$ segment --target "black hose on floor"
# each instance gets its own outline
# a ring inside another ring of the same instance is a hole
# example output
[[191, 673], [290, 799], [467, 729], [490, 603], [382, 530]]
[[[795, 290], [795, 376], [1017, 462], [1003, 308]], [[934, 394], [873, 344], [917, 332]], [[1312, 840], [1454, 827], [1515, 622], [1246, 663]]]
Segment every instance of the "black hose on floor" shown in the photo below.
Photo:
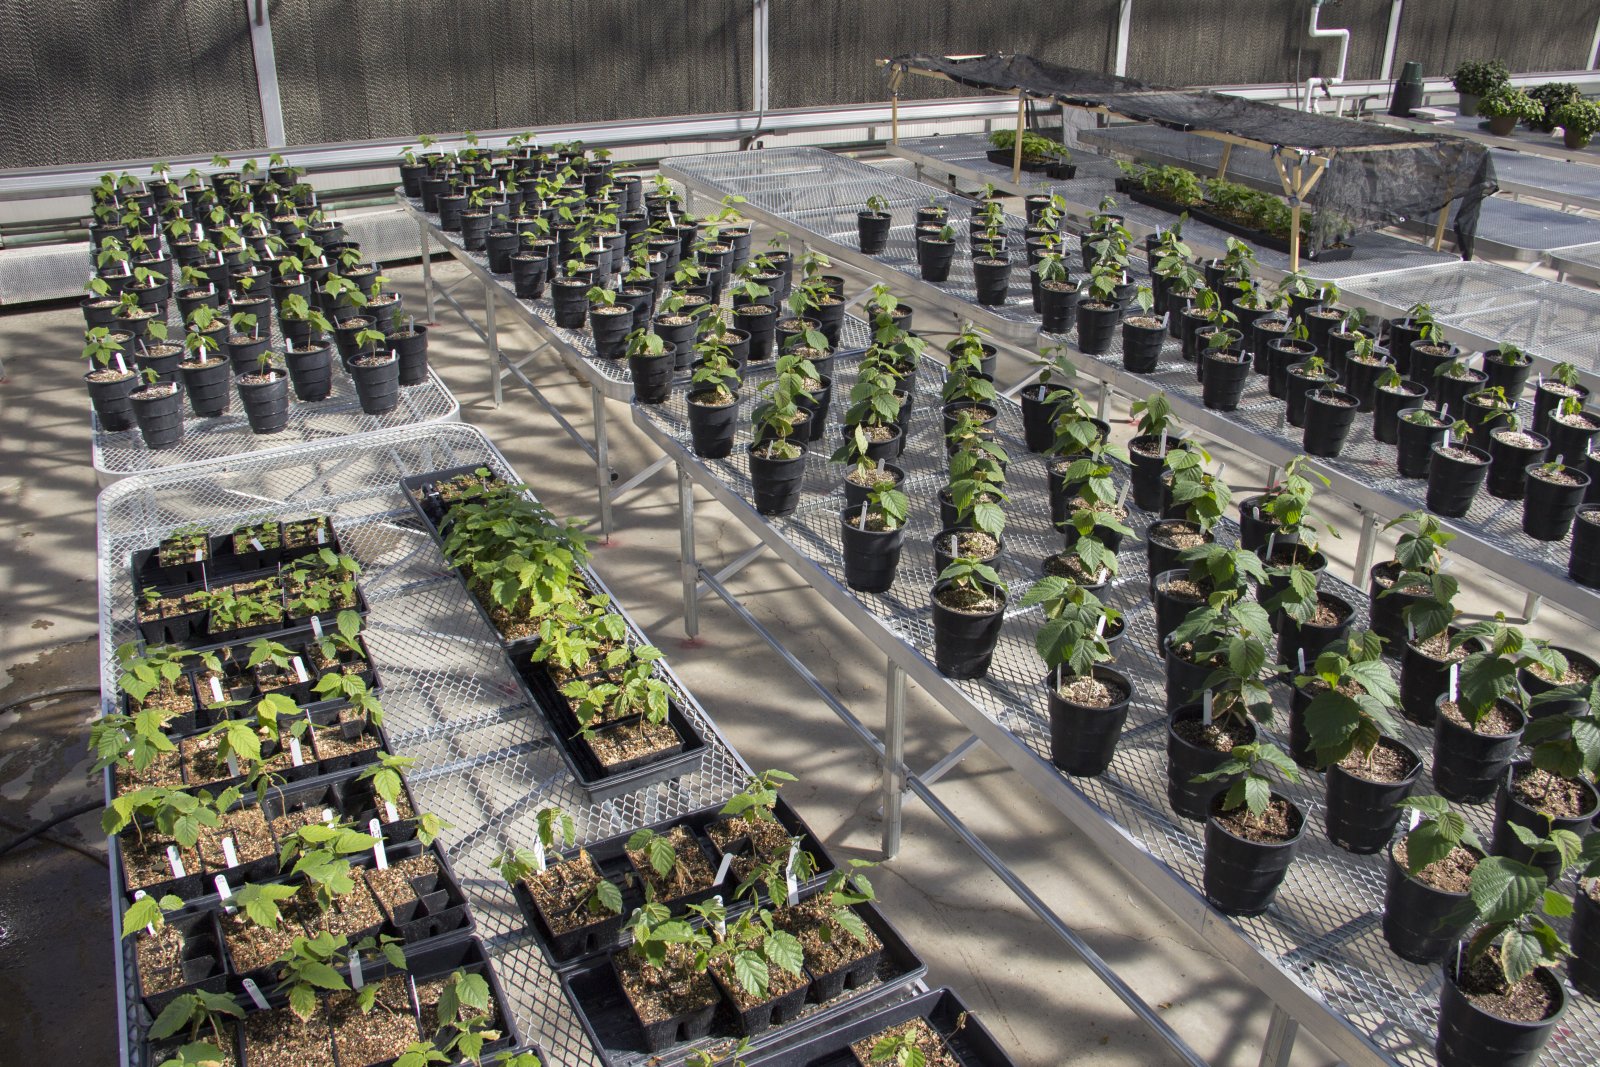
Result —
[[[0, 844], [0, 857], [18, 847], [46, 833], [62, 823], [79, 817], [101, 807], [103, 802], [97, 799], [85, 803], [51, 819], [45, 823]], [[0, 716], [22, 706], [60, 697], [88, 693], [100, 694], [99, 686], [71, 686], [52, 690], [11, 701], [0, 707]], [[78, 847], [69, 842], [50, 839], [52, 843], [78, 851]]]

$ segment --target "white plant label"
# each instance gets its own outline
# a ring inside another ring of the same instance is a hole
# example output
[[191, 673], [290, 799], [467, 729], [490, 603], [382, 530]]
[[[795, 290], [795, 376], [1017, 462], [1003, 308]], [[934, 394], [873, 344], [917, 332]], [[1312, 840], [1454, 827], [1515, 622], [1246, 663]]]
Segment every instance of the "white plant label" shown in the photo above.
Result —
[[221, 846], [227, 866], [231, 868], [239, 866], [239, 862], [233, 838], [230, 836], [226, 836], [222, 839]]
[[[136, 890], [135, 895], [136, 901], [146, 898], [147, 893], [143, 890]], [[148, 935], [155, 936], [156, 931], [153, 923], [147, 925], [145, 929]]]
[[533, 851], [536, 870], [540, 873], [547, 871], [547, 862], [544, 845], [541, 839], [536, 838], [533, 843]]
[[235, 777], [239, 776], [240, 772], [236, 757], [230, 753], [227, 757], [226, 762], [231, 776]]
[[376, 839], [373, 849], [377, 869], [386, 870], [389, 865], [378, 819], [374, 816], [369, 822], [368, 832]]
[[733, 858], [733, 853], [724, 853], [716, 874], [713, 885], [721, 885], [727, 876], [729, 872]]
[[326, 527], [319, 523], [316, 528], [317, 544], [326, 544], [327, 540], [327, 534]]
[[249, 542], [253, 549], [259, 552], [264, 550], [264, 546], [258, 538], [252, 537]]
[[335, 820], [336, 816], [334, 810], [331, 808], [323, 808], [323, 823], [332, 824]]
[[[128, 373], [128, 369], [121, 353], [119, 352], [114, 354], [119, 373]], [[197, 558], [198, 556], [198, 549], [197, 551]]]
[[231, 899], [232, 892], [225, 876], [221, 874], [217, 874], [214, 879], [214, 885], [221, 900], [225, 902]]
[[289, 737], [289, 746], [292, 765], [298, 767], [303, 765], [303, 752], [298, 738], [294, 737]]
[[1409, 641], [1416, 641], [1415, 628], [1413, 623], [1408, 617], [1405, 621], [1407, 635]]
[[1210, 726], [1213, 720], [1213, 699], [1211, 691], [1208, 690], [1203, 693], [1202, 704], [1202, 719], [1203, 725]]
[[193, 559], [196, 562], [203, 562], [204, 554], [204, 550], [200, 548], [195, 548]]
[[324, 636], [324, 632], [319, 617], [312, 614], [310, 622], [315, 638], [320, 641]]
[[1273, 533], [1268, 536], [1266, 557], [1270, 561], [1275, 551], [1275, 542], [1276, 534]]
[[799, 840], [791, 841], [791, 848], [787, 862], [785, 875], [787, 891], [788, 904], [792, 907], [798, 904], [798, 886], [795, 871], [795, 865], [799, 847]]
[[350, 986], [353, 991], [358, 991], [364, 987], [364, 976], [359, 952], [352, 951], [349, 961], [349, 972]]
[[[714, 928], [717, 935], [720, 939], [726, 937], [726, 925], [725, 916], [720, 915], [714, 921]], [[723, 897], [719, 894], [712, 898], [720, 909], [723, 905]], [[725, 855], [725, 861], [731, 857]]]
[[1167, 452], [1168, 440], [1168, 430], [1164, 429], [1160, 432], [1158, 451], [1158, 455], [1164, 456]]
[[1447, 427], [1444, 432], [1443, 439], [1443, 447], [1447, 449], [1452, 446], [1452, 430]]
[[182, 878], [186, 876], [183, 864], [176, 845], [168, 844], [166, 854], [169, 866], [176, 878]]
[[1118, 508], [1123, 507], [1131, 487], [1131, 482], [1125, 482], [1120, 491], [1116, 503]]
[[265, 1011], [269, 1009], [269, 1004], [254, 981], [248, 978], [243, 980], [244, 989], [258, 1010]]
[[1302, 647], [1297, 649], [1297, 656], [1299, 672], [1302, 674], [1306, 673], [1307, 666], [1306, 662], [1305, 649]]
[[1223, 479], [1226, 466], [1226, 462], [1218, 463], [1217, 469], [1214, 475], [1214, 479], [1220, 482]]
[[1422, 812], [1418, 809], [1411, 809], [1408, 822], [1408, 830], [1415, 830], [1420, 824], [1422, 817]]
[[302, 658], [299, 656], [295, 656], [290, 660], [296, 672], [298, 680], [303, 683], [309, 680]]
[[395, 805], [391, 802], [386, 800], [384, 803], [387, 817], [390, 823], [399, 822], [399, 815]]
[[1457, 701], [1459, 680], [1459, 663], [1452, 663], [1449, 668], [1447, 696], [1449, 701], [1453, 703]]

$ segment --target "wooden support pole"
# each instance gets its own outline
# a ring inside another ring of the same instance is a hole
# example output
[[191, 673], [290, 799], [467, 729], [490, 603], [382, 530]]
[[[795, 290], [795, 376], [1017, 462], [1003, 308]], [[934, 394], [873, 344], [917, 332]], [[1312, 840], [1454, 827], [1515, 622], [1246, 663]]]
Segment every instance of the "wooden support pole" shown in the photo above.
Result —
[[1302, 213], [1301, 191], [1304, 187], [1304, 160], [1297, 160], [1293, 181], [1290, 244], [1290, 273], [1298, 272], [1300, 263], [1300, 253], [1301, 239], [1300, 228]]
[[1435, 251], [1441, 250], [1448, 219], [1450, 205], [1451, 201], [1447, 201], [1440, 209], [1438, 221], [1436, 225], [1432, 246]]
[[1017, 123], [1013, 157], [1013, 163], [1011, 180], [1014, 184], [1020, 181], [1021, 167], [1023, 151], [1023, 140], [1026, 117], [1025, 109], [1026, 101], [1024, 93], [1019, 90], [1017, 101]]
[[1220, 161], [1216, 174], [1216, 178], [1220, 180], [1225, 177], [1231, 158], [1231, 153], [1234, 147], [1232, 143], [1224, 143]]

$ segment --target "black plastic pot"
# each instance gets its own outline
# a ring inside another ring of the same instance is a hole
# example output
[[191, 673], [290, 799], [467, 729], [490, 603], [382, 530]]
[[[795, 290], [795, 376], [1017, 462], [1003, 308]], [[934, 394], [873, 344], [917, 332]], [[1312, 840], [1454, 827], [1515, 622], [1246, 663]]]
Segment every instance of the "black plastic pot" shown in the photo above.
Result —
[[[1209, 665], [1193, 663], [1174, 652], [1169, 635], [1163, 635], [1158, 639], [1165, 661], [1165, 690], [1166, 708], [1170, 711], [1187, 704], [1199, 702], [1203, 699], [1201, 693], [1207, 678], [1211, 675], [1213, 668]], [[1157, 595], [1162, 596], [1158, 589]]]
[[[1425, 478], [1428, 474], [1434, 446], [1443, 440], [1448, 423], [1439, 418], [1437, 410], [1431, 407], [1407, 408], [1400, 415], [1397, 431], [1397, 470], [1402, 477], [1415, 478]], [[1423, 422], [1412, 421], [1418, 412], [1433, 416], [1430, 420]]]
[[[1147, 563], [1146, 571], [1151, 577], [1152, 590], [1156, 578], [1174, 569], [1185, 574], [1187, 569], [1179, 566], [1178, 557], [1181, 549], [1157, 540], [1160, 533], [1165, 530], [1180, 531], [1199, 534], [1199, 525], [1187, 520], [1175, 519], [1164, 519], [1152, 523], [1146, 529], [1144, 538]], [[1214, 536], [1208, 533], [1202, 536], [1205, 543], [1214, 542]]]
[[556, 278], [550, 285], [555, 325], [567, 329], [581, 329], [585, 324], [588, 313], [587, 291], [590, 283], [585, 279]]
[[620, 360], [626, 356], [627, 338], [633, 327], [634, 315], [630, 309], [620, 303], [608, 306], [601, 304], [590, 307], [589, 321], [597, 358]]
[[146, 447], [152, 451], [169, 449], [176, 446], [183, 436], [183, 389], [175, 382], [159, 382], [134, 389], [129, 395], [132, 411]]
[[1566, 994], [1561, 982], [1544, 970], [1535, 971], [1550, 991], [1556, 1008], [1549, 1017], [1534, 1024], [1503, 1019], [1476, 1006], [1457, 985], [1457, 963], [1465, 958], [1465, 951], [1453, 946], [1447, 950], [1440, 1000], [1438, 1034], [1434, 1045], [1438, 1067], [1532, 1067], [1566, 1009]]
[[1134, 373], [1154, 373], [1158, 367], [1162, 349], [1166, 339], [1166, 328], [1162, 324], [1153, 326], [1141, 324], [1136, 321], [1141, 316], [1133, 316], [1122, 321], [1122, 357], [1124, 369]]
[[954, 679], [976, 679], [986, 676], [1004, 619], [1005, 594], [1003, 590], [995, 589], [986, 590], [1000, 603], [995, 610], [983, 614], [955, 611], [941, 602], [937, 596], [951, 583], [940, 581], [933, 586], [932, 607], [935, 660], [937, 669], [947, 677]]
[[724, 458], [731, 453], [737, 430], [738, 401], [736, 393], [734, 400], [722, 406], [711, 406], [690, 401], [687, 406], [692, 445], [696, 455], [705, 458]]
[[[1557, 683], [1550, 682], [1527, 668], [1517, 670], [1517, 682], [1530, 698], [1528, 712], [1529, 718], [1545, 718], [1559, 715], [1578, 716], [1586, 714], [1587, 702], [1584, 696], [1554, 698], [1532, 703], [1531, 699], [1560, 687]], [[1600, 676], [1600, 661], [1577, 650], [1559, 646], [1555, 648], [1569, 663], [1581, 665], [1587, 669], [1591, 678]]]
[[1076, 323], [1078, 346], [1087, 355], [1101, 355], [1109, 349], [1120, 319], [1120, 311], [1116, 306], [1080, 298]]
[[665, 402], [670, 396], [676, 367], [675, 347], [668, 344], [661, 355], [655, 356], [629, 355], [628, 361], [634, 392], [634, 401], [645, 404], [657, 404]]
[[1600, 433], [1600, 414], [1586, 410], [1581, 414], [1591, 425], [1573, 425], [1560, 419], [1553, 413], [1546, 421], [1542, 432], [1550, 441], [1549, 457], [1553, 459], [1558, 458], [1567, 465], [1581, 469], [1592, 443]]
[[1199, 356], [1205, 367], [1203, 378], [1202, 397], [1204, 406], [1209, 409], [1227, 412], [1236, 410], [1247, 382], [1252, 372], [1251, 364], [1242, 351], [1237, 349], [1206, 350]]
[[1011, 269], [1010, 259], [1005, 256], [985, 256], [974, 257], [972, 264], [975, 288], [975, 299], [979, 304], [987, 306], [1003, 306], [1007, 301]]
[[[1252, 916], [1261, 914], [1269, 908], [1287, 872], [1305, 828], [1305, 821], [1298, 808], [1289, 802], [1293, 838], [1280, 843], [1256, 842], [1237, 836], [1223, 826], [1217, 818], [1221, 797], [1213, 800], [1210, 816], [1206, 821], [1203, 887], [1206, 898], [1218, 911], [1230, 916]], [[1272, 794], [1272, 800], [1287, 802], [1287, 798]]]
[[1300, 654], [1304, 653], [1306, 667], [1313, 666], [1318, 656], [1330, 646], [1343, 640], [1350, 631], [1356, 618], [1355, 610], [1346, 600], [1331, 593], [1318, 591], [1318, 598], [1341, 618], [1333, 624], [1299, 623], [1285, 613], [1279, 622], [1278, 638], [1278, 661], [1299, 670]]
[[1537, 540], [1552, 542], [1565, 539], [1570, 530], [1589, 483], [1588, 476], [1568, 465], [1564, 472], [1577, 479], [1578, 484], [1572, 485], [1562, 484], [1540, 476], [1539, 464], [1526, 467], [1525, 496], [1522, 518], [1522, 529], [1529, 536]]
[[1591, 824], [1600, 808], [1600, 795], [1589, 782], [1578, 780], [1587, 793], [1589, 802], [1585, 810], [1578, 816], [1556, 816], [1528, 806], [1514, 794], [1511, 783], [1519, 774], [1532, 769], [1532, 764], [1524, 762], [1512, 763], [1498, 782], [1495, 795], [1494, 833], [1490, 849], [1492, 854], [1503, 856], [1538, 867], [1553, 881], [1561, 868], [1560, 856], [1552, 852], [1535, 853], [1519, 839], [1511, 827], [1518, 824], [1541, 838], [1558, 829], [1570, 831], [1581, 839], [1592, 828]]
[[917, 250], [920, 273], [923, 280], [933, 282], [944, 282], [948, 280], [955, 250], [955, 241], [920, 238], [917, 243]]
[[[1490, 458], [1488, 452], [1474, 446], [1457, 444], [1447, 451], [1442, 442], [1433, 446], [1425, 500], [1427, 509], [1443, 517], [1460, 517], [1466, 515], [1487, 477]], [[1449, 453], [1456, 451], [1468, 453], [1470, 459], [1459, 458]]]
[[1308, 391], [1304, 399], [1305, 409], [1304, 417], [1303, 448], [1308, 455], [1333, 458], [1339, 455], [1353, 425], [1358, 409], [1358, 399], [1342, 388], [1326, 386]]
[[1452, 801], [1464, 803], [1481, 803], [1494, 795], [1500, 782], [1504, 780], [1521, 738], [1523, 720], [1520, 712], [1503, 702], [1501, 706], [1520, 723], [1512, 733], [1501, 735], [1477, 733], [1441, 714], [1436, 719], [1432, 771], [1435, 787], [1440, 795]]
[[1369, 363], [1350, 358], [1344, 360], [1340, 372], [1340, 381], [1348, 392], [1358, 399], [1358, 411], [1367, 412], [1373, 411], [1376, 395], [1376, 381], [1393, 362], [1387, 356], [1383, 356], [1377, 363]]
[[1382, 930], [1390, 949], [1403, 959], [1420, 964], [1439, 963], [1445, 959], [1471, 924], [1470, 917], [1455, 918], [1459, 908], [1467, 899], [1468, 894], [1440, 890], [1418, 880], [1398, 863], [1392, 844], [1387, 852], [1385, 901]]
[[86, 374], [84, 378], [95, 413], [103, 429], [109, 432], [119, 432], [134, 429], [136, 422], [128, 396], [139, 384], [139, 377], [131, 371], [119, 380], [94, 381]]
[[213, 362], [207, 365], [181, 363], [179, 369], [183, 384], [183, 390], [188, 396], [191, 410], [196, 417], [203, 418], [220, 417], [228, 411], [231, 405], [233, 390], [232, 385], [233, 369], [227, 358], [213, 357]]
[[347, 368], [353, 381], [361, 409], [367, 415], [379, 415], [389, 412], [399, 405], [399, 363], [392, 353], [380, 353], [355, 358]]
[[775, 459], [750, 451], [749, 456], [754, 502], [758, 512], [763, 515], [776, 516], [792, 513], [798, 505], [804, 473], [805, 459], [803, 442], [792, 442], [801, 448], [801, 455], [792, 459]]
[[[1418, 650], [1408, 639], [1400, 648], [1400, 673], [1399, 682], [1402, 714], [1413, 722], [1423, 726], [1432, 726], [1436, 718], [1436, 705], [1440, 695], [1446, 691], [1449, 672], [1449, 661], [1434, 658]], [[1458, 631], [1452, 626], [1446, 633], [1452, 641]]]
[[1127, 677], [1112, 669], [1098, 665], [1093, 668], [1093, 676], [1109, 688], [1120, 688], [1125, 695], [1111, 707], [1091, 707], [1074, 703], [1061, 696], [1054, 672], [1046, 678], [1051, 739], [1051, 760], [1057, 768], [1073, 776], [1094, 777], [1104, 772], [1109, 765], [1127, 717], [1133, 686]]
[[[1269, 354], [1271, 342], [1284, 339], [1288, 336], [1287, 330], [1269, 329], [1269, 326], [1280, 325], [1287, 326], [1288, 320], [1279, 313], [1259, 314], [1250, 321], [1250, 325], [1246, 333], [1248, 346], [1252, 356], [1253, 369], [1259, 374], [1270, 374]], [[1298, 356], [1294, 359], [1286, 360], [1283, 365], [1287, 366], [1288, 362], [1295, 362], [1304, 357]]]
[[1595, 901], [1588, 891], [1591, 880], [1580, 878], [1575, 896], [1570, 938], [1573, 953], [1568, 965], [1568, 978], [1577, 990], [1589, 997], [1600, 997], [1600, 904]]
[[519, 299], [539, 299], [544, 295], [548, 269], [548, 261], [546, 257], [530, 252], [513, 254], [510, 260], [510, 264], [515, 294]]
[[[940, 575], [958, 554], [949, 546], [951, 536], [969, 531], [962, 527], [942, 527], [933, 539], [934, 573]], [[979, 560], [992, 565], [1004, 552], [1004, 538], [1002, 537], [992, 555]]]
[[1482, 389], [1487, 379], [1483, 373], [1469, 368], [1465, 372], [1466, 377], [1456, 377], [1443, 373], [1439, 377], [1439, 400], [1441, 407], [1454, 415], [1471, 421], [1475, 405], [1468, 405], [1466, 398], [1469, 394]]
[[1279, 336], [1268, 341], [1266, 359], [1269, 394], [1279, 399], [1289, 400], [1290, 392], [1287, 376], [1291, 366], [1302, 363], [1317, 354], [1315, 347], [1306, 342], [1290, 337]]
[[1482, 362], [1482, 369], [1488, 377], [1486, 385], [1490, 388], [1502, 388], [1507, 399], [1514, 403], [1520, 399], [1525, 389], [1526, 383], [1532, 372], [1532, 361], [1525, 355], [1521, 357], [1521, 363], [1505, 363], [1498, 348], [1485, 352]]
[[1159, 437], [1141, 436], [1129, 442], [1131, 496], [1135, 505], [1144, 511], [1155, 511], [1162, 506], [1165, 495], [1163, 480], [1166, 455], [1176, 448], [1186, 447], [1186, 442], [1181, 438], [1169, 435], [1167, 442], [1167, 452], [1156, 454], [1161, 446]]
[[428, 342], [428, 326], [412, 323], [408, 332], [398, 333], [391, 337], [391, 347], [399, 363], [399, 383], [402, 387], [420, 384], [427, 380], [428, 372], [427, 346]]
[[874, 256], [880, 254], [886, 249], [892, 224], [892, 216], [886, 212], [863, 211], [858, 213], [858, 236], [860, 252]]
[[283, 370], [274, 368], [265, 373], [268, 380], [261, 382], [246, 382], [244, 378], [256, 375], [242, 376], [234, 380], [245, 410], [246, 416], [252, 432], [265, 435], [281, 432], [288, 424], [288, 395], [289, 377]]
[[840, 512], [845, 577], [847, 586], [861, 592], [882, 593], [892, 586], [903, 546], [906, 528], [903, 524], [891, 530], [876, 531], [858, 526], [854, 521], [862, 515], [861, 507], [847, 507]]
[[1308, 394], [1314, 390], [1333, 386], [1332, 372], [1326, 370], [1314, 374], [1307, 371], [1303, 364], [1295, 364], [1285, 369], [1285, 387], [1286, 419], [1289, 425], [1304, 428]]
[[1397, 445], [1399, 436], [1399, 416], [1402, 411], [1414, 407], [1419, 400], [1426, 395], [1426, 388], [1417, 383], [1402, 379], [1397, 389], [1375, 388], [1373, 407], [1373, 437], [1381, 443]]
[[1566, 387], [1553, 381], [1541, 381], [1534, 391], [1534, 409], [1533, 430], [1548, 437], [1547, 426], [1550, 414], [1558, 409], [1561, 402], [1569, 396], [1575, 395], [1581, 400], [1585, 400], [1589, 395], [1589, 390], [1583, 386]]
[[[1269, 538], [1278, 533], [1277, 524], [1263, 508], [1267, 498], [1266, 493], [1246, 498], [1238, 502], [1239, 522], [1239, 546], [1248, 550], [1255, 551], [1265, 546]], [[1274, 540], [1275, 544], [1298, 543], [1298, 535], [1279, 535]]]
[[1402, 572], [1392, 560], [1376, 564], [1369, 570], [1369, 628], [1387, 641], [1386, 652], [1393, 653], [1405, 640], [1404, 610], [1421, 598], [1416, 595], [1400, 591], [1392, 591], [1391, 586], [1380, 583], [1377, 576], [1381, 573], [1392, 583]]
[[[869, 492], [868, 488], [853, 481], [847, 476], [843, 481], [844, 496], [847, 509], [857, 509], [868, 500]], [[893, 464], [885, 463], [881, 469], [891, 475], [894, 479], [894, 485], [898, 488], [905, 480], [905, 471]]]
[[1040, 453], [1048, 451], [1054, 442], [1054, 425], [1055, 405], [1046, 402], [1046, 397], [1059, 387], [1050, 384], [1036, 383], [1023, 389], [1019, 396], [1025, 443], [1030, 452]]
[[[1199, 703], [1191, 703], [1177, 708], [1169, 715], [1166, 743], [1168, 761], [1167, 776], [1167, 798], [1175, 814], [1193, 821], [1201, 821], [1207, 818], [1213, 801], [1232, 784], [1232, 778], [1201, 782], [1196, 780], [1200, 775], [1216, 770], [1229, 760], [1228, 754], [1213, 749], [1195, 745], [1178, 734], [1174, 727], [1181, 722], [1196, 722], [1202, 720], [1203, 710]], [[1252, 742], [1259, 738], [1259, 729], [1253, 720], [1248, 723]]]
[[773, 359], [777, 323], [779, 315], [773, 306], [764, 303], [744, 305], [734, 311], [735, 322], [750, 335], [750, 348], [749, 361], [754, 362], [764, 362]]
[[1600, 588], [1600, 504], [1589, 504], [1581, 507], [1573, 524], [1572, 545], [1567, 574], [1574, 581], [1588, 588]]
[[1337, 764], [1328, 767], [1325, 820], [1330, 841], [1338, 847], [1354, 854], [1363, 855], [1378, 853], [1390, 843], [1402, 812], [1397, 805], [1411, 793], [1422, 771], [1422, 760], [1408, 747], [1388, 739], [1379, 743], [1400, 751], [1410, 762], [1410, 771], [1406, 778], [1398, 782], [1378, 782], [1359, 777]]
[[325, 341], [315, 348], [287, 348], [284, 361], [297, 399], [302, 402], [313, 402], [326, 399], [332, 392], [332, 346]]
[[1419, 340], [1412, 343], [1408, 349], [1410, 361], [1406, 377], [1426, 385], [1431, 399], [1437, 404], [1441, 399], [1444, 377], [1438, 372], [1461, 355], [1460, 349], [1454, 345]]
[[1541, 436], [1524, 431], [1532, 441], [1528, 446], [1505, 440], [1515, 432], [1506, 427], [1489, 432], [1487, 450], [1490, 456], [1490, 467], [1486, 482], [1488, 493], [1498, 499], [1521, 500], [1525, 496], [1528, 468], [1542, 463], [1548, 447], [1548, 441]]

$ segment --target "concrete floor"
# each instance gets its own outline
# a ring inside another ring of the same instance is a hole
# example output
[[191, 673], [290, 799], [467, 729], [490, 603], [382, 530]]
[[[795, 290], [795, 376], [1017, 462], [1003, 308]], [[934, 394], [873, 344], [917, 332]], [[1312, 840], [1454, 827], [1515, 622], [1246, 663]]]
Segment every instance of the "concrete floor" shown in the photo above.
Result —
[[[76, 307], [0, 314], [0, 342], [11, 378], [1, 384], [0, 571], [10, 595], [0, 601], [0, 666], [8, 673], [0, 704], [62, 686], [95, 684], [94, 485], [77, 351], [83, 322]], [[929, 983], [956, 987], [1022, 1065], [1151, 1065], [1173, 1058], [929, 811], [910, 798], [901, 855], [873, 878], [891, 917], [931, 965]], [[703, 604], [701, 638], [682, 641], [679, 598], [676, 486], [665, 470], [618, 506], [616, 537], [596, 550], [595, 564], [752, 766], [785, 768], [801, 777], [785, 793], [836, 855], [870, 857], [879, 842], [875, 762], [769, 649], [713, 597]], [[940, 782], [938, 794], [1210, 1062], [1231, 1067], [1257, 1062], [1271, 1004], [1152, 900], [1126, 887], [1088, 842], [980, 746]], [[92, 814], [58, 830], [59, 843], [32, 843], [0, 859], [0, 1033], [9, 1062], [112, 1062], [116, 1049], [105, 867]], [[532, 399], [509, 383], [503, 406], [491, 406], [484, 347], [458, 319], [446, 318], [430, 335], [435, 367], [460, 400], [464, 419], [481, 426], [556, 512], [588, 518], [596, 514], [592, 467]], [[881, 724], [884, 666], [848, 625], [783, 566], [766, 556], [728, 583], [749, 609], [870, 725]], [[90, 697], [27, 704], [0, 715], [0, 826], [26, 827], [99, 794], [82, 755]], [[907, 761], [925, 767], [963, 740], [960, 728], [912, 687]], [[699, 557], [712, 570], [740, 555], [755, 539], [705, 498], [699, 509]], [[589, 390], [552, 359], [527, 368], [548, 397], [578, 428], [591, 425]], [[614, 466], [624, 479], [653, 459], [651, 447], [614, 404], [610, 420]], [[1518, 614], [1523, 600], [1480, 573], [1460, 572], [1468, 610]], [[1355, 551], [1356, 515], [1329, 499], [1322, 509], [1347, 535], [1324, 547], [1347, 574]], [[1219, 447], [1236, 493], [1260, 488], [1266, 471], [1249, 456]], [[1569, 643], [1589, 626], [1548, 609], [1531, 629]], [[420, 268], [388, 267], [411, 308], [420, 309]], [[1301, 1067], [1331, 1063], [1331, 1056], [1303, 1035], [1292, 1061]], [[501, 344], [512, 353], [533, 347], [533, 335], [502, 320]], [[51, 1025], [68, 996], [79, 1013], [74, 1026]], [[463, 272], [441, 260], [435, 275], [448, 282]], [[477, 286], [465, 285], [458, 294], [474, 310]], [[1002, 381], [1021, 376], [1019, 362], [1000, 368]], [[1118, 433], [1126, 437], [1126, 409], [1118, 409]]]

